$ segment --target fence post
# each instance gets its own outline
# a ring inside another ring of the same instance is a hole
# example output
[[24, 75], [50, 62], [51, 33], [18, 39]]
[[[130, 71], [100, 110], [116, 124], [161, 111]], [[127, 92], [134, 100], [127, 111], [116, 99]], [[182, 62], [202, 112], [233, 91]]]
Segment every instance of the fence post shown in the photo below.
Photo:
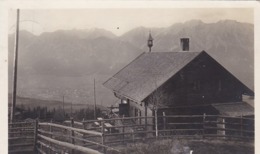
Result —
[[[163, 113], [163, 130], [165, 130], [166, 130], [166, 116], [164, 111]], [[167, 133], [164, 131], [164, 135]]]
[[148, 132], [147, 125], [147, 102], [145, 102], [144, 106], [145, 104], [145, 126], [146, 136], [145, 136], [147, 139], [148, 135], [147, 130]]
[[[51, 150], [52, 145], [50, 141], [49, 143], [49, 154], [53, 153], [52, 152], [52, 148]], [[52, 133], [52, 126], [49, 126], [49, 132]], [[50, 138], [52, 138], [52, 134], [50, 134]], [[51, 124], [52, 122], [52, 118], [50, 122]]]
[[[101, 121], [101, 127], [102, 125], [101, 129], [102, 133], [101, 139], [102, 141], [101, 140], [103, 146], [104, 144], [105, 146], [105, 135], [104, 131], [105, 133], [104, 128], [105, 130], [104, 125], [104, 121]], [[103, 147], [103, 152], [106, 153], [106, 149], [107, 148]]]
[[158, 122], [157, 111], [157, 107], [155, 110], [155, 122], [156, 136], [156, 140], [158, 137]]
[[[89, 123], [86, 123], [84, 118], [82, 119], [83, 129], [86, 130], [87, 130], [87, 126], [85, 126]], [[84, 133], [82, 138], [85, 139], [86, 137], [85, 133]], [[84, 144], [88, 143], [84, 141], [83, 141]]]
[[202, 136], [204, 140], [205, 136], [205, 125], [206, 113], [204, 113], [203, 116], [203, 134], [202, 135], [204, 136]]
[[38, 138], [37, 140], [38, 134], [38, 119], [35, 120], [34, 134], [34, 152], [37, 153], [37, 142]]
[[125, 136], [124, 132], [125, 134], [125, 126], [123, 124], [122, 131], [123, 135], [122, 133], [123, 137], [122, 135], [123, 138], [123, 143], [124, 145]]
[[241, 114], [241, 118], [240, 116], [241, 119], [240, 122], [240, 136], [243, 137], [243, 116]]
[[220, 139], [221, 138], [225, 139], [226, 137], [226, 124], [225, 126], [226, 122], [224, 121], [226, 121], [224, 117], [219, 116], [217, 119], [217, 135], [220, 135]]
[[[74, 134], [74, 130], [71, 130], [71, 143], [74, 144], [75, 144]], [[74, 127], [74, 120], [75, 119], [71, 118], [71, 127]], [[71, 153], [72, 154], [74, 154], [74, 150], [72, 148]]]
[[132, 139], [134, 144], [135, 140], [135, 135], [134, 137], [135, 133], [134, 135], [134, 130], [132, 130]]

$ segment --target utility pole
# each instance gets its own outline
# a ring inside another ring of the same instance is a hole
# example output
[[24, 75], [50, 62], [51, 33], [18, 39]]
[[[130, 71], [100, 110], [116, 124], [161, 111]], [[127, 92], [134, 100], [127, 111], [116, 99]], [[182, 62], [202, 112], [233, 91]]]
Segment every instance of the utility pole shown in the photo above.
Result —
[[13, 87], [12, 104], [10, 118], [11, 122], [15, 121], [14, 120], [15, 112], [16, 103], [17, 83], [17, 73], [18, 57], [18, 53], [19, 37], [19, 25], [20, 11], [21, 10], [17, 9], [17, 18], [15, 39], [14, 54], [14, 64], [13, 68], [14, 66], [13, 73]]
[[96, 119], [96, 98], [95, 85], [95, 77], [94, 79], [94, 119]]

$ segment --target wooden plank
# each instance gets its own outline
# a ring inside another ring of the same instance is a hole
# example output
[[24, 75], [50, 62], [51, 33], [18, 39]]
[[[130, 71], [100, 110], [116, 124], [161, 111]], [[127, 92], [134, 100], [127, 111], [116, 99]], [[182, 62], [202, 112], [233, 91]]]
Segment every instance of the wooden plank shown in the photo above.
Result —
[[220, 137], [233, 138], [238, 138], [245, 139], [254, 140], [254, 137], [245, 137], [244, 135], [244, 137], [233, 135], [224, 135], [210, 134], [205, 134], [205, 137]]
[[[61, 134], [57, 134], [52, 132], [45, 131], [40, 129], [39, 131], [38, 129], [39, 132], [50, 135], [55, 136], [67, 138], [72, 138], [80, 141], [89, 142], [97, 145], [102, 146], [102, 144], [95, 142], [85, 139], [76, 137], [75, 136], [73, 137], [66, 135]], [[100, 137], [99, 135], [98, 137]]]
[[[116, 126], [112, 126], [108, 128], [116, 128], [129, 127], [144, 127], [145, 129], [145, 124], [140, 124], [142, 125], [138, 124], [134, 124], [132, 125], [128, 125]], [[154, 126], [154, 124], [147, 124], [147, 126]]]
[[[53, 133], [51, 132], [53, 132], [52, 126], [49, 126], [49, 132]], [[53, 150], [50, 148], [49, 147], [49, 149], [48, 153], [51, 154]], [[51, 147], [52, 146], [51, 142], [49, 142], [49, 146]], [[48, 137], [52, 138], [54, 136], [51, 135]], [[50, 122], [51, 123], [53, 123], [52, 119]]]
[[22, 136], [18, 137], [9, 137], [8, 140], [12, 140], [25, 139], [34, 139], [34, 137]]
[[161, 130], [158, 132], [165, 132], [178, 131], [203, 131], [203, 129], [169, 129], [167, 130]]
[[[71, 144], [75, 144], [74, 136], [75, 136], [74, 130], [71, 130]], [[71, 118], [71, 127], [74, 127], [74, 120], [75, 119]], [[71, 153], [71, 154], [75, 154], [73, 153], [75, 152], [72, 148]]]
[[35, 131], [33, 130], [28, 130], [30, 131], [26, 131], [12, 132], [8, 132], [8, 134], [20, 134], [33, 133]]
[[[101, 125], [102, 129], [101, 128], [102, 134], [101, 141], [102, 145], [105, 145], [105, 141], [104, 130], [104, 122], [101, 122]], [[106, 150], [103, 146], [103, 152], [106, 153]]]
[[35, 126], [34, 130], [35, 128], [34, 133], [34, 152], [37, 152], [37, 145], [38, 135], [37, 137], [38, 133], [38, 120], [35, 121], [35, 125], [34, 128]]
[[76, 137], [72, 137], [77, 140], [86, 142], [91, 143], [94, 145], [97, 145], [103, 147], [107, 147], [105, 146], [100, 143], [89, 140], [81, 138]]
[[33, 152], [33, 149], [28, 149], [30, 148], [26, 149], [28, 148], [22, 148], [24, 149], [12, 150], [8, 150], [8, 152], [9, 154], [12, 153], [22, 153], [23, 152], [24, 153], [28, 153]]
[[204, 113], [203, 116], [203, 138], [204, 140], [205, 129], [205, 125], [206, 117], [206, 113]]
[[46, 154], [46, 152], [45, 152], [39, 148], [37, 146], [37, 152], [39, 152], [41, 154]]
[[33, 122], [12, 122], [14, 123], [9, 123], [9, 125], [15, 125], [28, 124], [33, 124]]
[[39, 123], [39, 125], [44, 126], [51, 126], [65, 129], [69, 130], [73, 130], [79, 132], [89, 134], [102, 136], [102, 133], [99, 132], [86, 130], [75, 128], [70, 127], [56, 124], [50, 123]]
[[203, 123], [196, 123], [192, 122], [194, 123], [166, 123], [169, 125], [203, 125]]
[[[205, 127], [205, 129], [211, 129], [222, 130], [231, 131], [235, 131], [239, 132], [242, 130], [238, 129], [233, 129], [225, 128], [211, 127]], [[241, 132], [254, 133], [254, 131], [253, 131], [244, 130]]]
[[[166, 135], [164, 136], [159, 136], [159, 138], [195, 138], [193, 139], [198, 138], [203, 138], [203, 136], [201, 135]], [[152, 139], [154, 138], [149, 138]]]
[[[125, 138], [125, 127], [123, 127], [122, 130], [122, 132], [123, 144], [126, 142], [124, 142]], [[146, 129], [146, 131], [147, 131], [147, 130]]]
[[[48, 149], [49, 149], [49, 152], [50, 154], [52, 150], [54, 152], [59, 153], [59, 151], [55, 148], [50, 145], [45, 144], [44, 142], [38, 141], [36, 142], [41, 145], [42, 146], [43, 146]], [[50, 151], [50, 150], [51, 150], [51, 151]]]
[[166, 127], [166, 115], [164, 111], [163, 113], [163, 128], [165, 131]]
[[[83, 126], [83, 123], [81, 122], [74, 121], [74, 124], [78, 125]], [[64, 123], [66, 123], [70, 124], [72, 122], [68, 120], [64, 121]]]
[[22, 146], [20, 147], [27, 146], [33, 146], [35, 144], [31, 143], [24, 143], [20, 144], [8, 144], [9, 147], [17, 147]]
[[249, 124], [245, 124], [237, 123], [233, 122], [235, 123], [228, 122], [224, 122], [214, 121], [205, 121], [205, 123], [209, 123], [220, 124], [235, 125], [249, 126]]
[[[133, 133], [137, 134], [146, 133], [154, 133], [155, 131], [156, 130], [152, 131], [153, 130], [149, 131], [139, 131], [129, 132], [119, 133], [105, 134], [105, 136], [112, 136], [125, 135], [132, 135]], [[160, 131], [161, 131], [161, 130], [160, 129]]]
[[9, 132], [11, 130], [34, 130], [34, 128], [32, 127], [11, 127], [13, 128], [8, 128]]
[[[237, 119], [241, 119], [241, 117], [233, 117], [220, 115], [217, 117], [226, 118]], [[256, 120], [254, 118], [250, 118], [242, 117], [242, 119], [247, 120]]]
[[54, 135], [56, 134], [48, 131], [46, 131], [42, 129], [38, 129], [38, 132], [43, 133], [50, 135]]
[[[133, 140], [134, 139], [127, 139], [123, 140], [119, 140], [111, 141], [107, 142], [107, 144], [111, 144], [121, 142], [133, 142]], [[135, 138], [134, 140], [137, 141], [141, 140], [141, 141], [145, 140], [142, 138]], [[155, 139], [154, 137], [153, 139]]]
[[85, 135], [76, 131], [74, 133], [79, 136], [82, 137]]
[[[106, 119], [100, 120], [89, 120], [81, 122], [84, 123], [82, 124], [87, 123], [99, 122], [104, 121], [104, 122], [108, 121], [123, 120], [124, 119], [125, 120], [140, 119], [145, 119], [146, 117], [144, 116], [140, 117], [131, 117], [117, 118]], [[150, 116], [146, 118], [151, 119], [155, 117], [152, 116]]]
[[50, 138], [39, 134], [38, 136], [43, 139], [47, 141], [54, 143], [52, 144], [57, 144], [57, 145], [72, 149], [87, 153], [92, 154], [101, 154], [99, 151], [84, 147], [76, 145], [74, 145], [70, 143], [60, 141], [53, 139]]
[[[165, 115], [166, 118], [203, 118], [203, 115]], [[158, 116], [158, 118], [162, 118], [165, 116]]]
[[[91, 143], [92, 147], [94, 145], [100, 146], [105, 148], [114, 150], [115, 151], [120, 152], [120, 151], [114, 148], [104, 145], [101, 144], [103, 143], [100, 143], [92, 141], [85, 139], [74, 137], [74, 139], [86, 142]], [[86, 145], [90, 145], [88, 144], [83, 144]]]

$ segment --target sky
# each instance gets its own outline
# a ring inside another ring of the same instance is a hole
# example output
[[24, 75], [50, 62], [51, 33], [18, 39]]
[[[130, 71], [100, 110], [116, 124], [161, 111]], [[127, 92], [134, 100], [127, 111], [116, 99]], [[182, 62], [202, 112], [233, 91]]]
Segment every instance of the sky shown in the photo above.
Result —
[[[62, 29], [64, 30], [79, 29], [87, 29], [100, 28], [108, 30], [117, 35], [121, 35], [134, 28], [142, 26], [145, 27], [167, 27], [172, 25], [175, 23], [184, 22], [195, 19], [199, 19], [206, 23], [210, 23], [228, 19], [241, 22], [254, 23], [254, 13], [253, 9], [247, 8], [168, 8], [124, 8], [126, 9], [118, 8], [90, 8], [88, 9], [39, 9], [35, 10], [31, 9], [20, 9], [20, 29], [24, 29], [37, 35], [43, 32], [51, 32]], [[9, 14], [9, 33], [15, 32], [16, 10], [10, 9]]]

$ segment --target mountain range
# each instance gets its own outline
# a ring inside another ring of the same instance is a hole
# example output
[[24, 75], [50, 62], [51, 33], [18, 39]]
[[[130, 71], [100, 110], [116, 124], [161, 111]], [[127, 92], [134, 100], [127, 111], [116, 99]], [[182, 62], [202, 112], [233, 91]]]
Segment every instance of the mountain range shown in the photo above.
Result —
[[[154, 28], [138, 27], [127, 32], [120, 36], [116, 36], [111, 32], [103, 29], [73, 30], [60, 30], [53, 32], [47, 32], [40, 35], [34, 35], [27, 31], [20, 31], [19, 43], [18, 76], [18, 95], [28, 97], [52, 100], [60, 100], [64, 94], [67, 100], [76, 103], [93, 103], [94, 83], [94, 77], [96, 87], [97, 103], [107, 106], [113, 104], [116, 100], [111, 91], [103, 87], [102, 83], [130, 62], [141, 53], [148, 51], [147, 42], [148, 35], [150, 30], [154, 40], [154, 45], [151, 52], [167, 52], [180, 51], [180, 38], [185, 37], [190, 37], [190, 48], [191, 52], [204, 50], [214, 58], [250, 88], [254, 90], [254, 24], [242, 23], [231, 20], [225, 20], [214, 23], [205, 23], [199, 20], [192, 20], [187, 22], [174, 24], [172, 26], [163, 28]], [[11, 91], [12, 79], [13, 49], [14, 43], [14, 34], [9, 34], [9, 92]]]

